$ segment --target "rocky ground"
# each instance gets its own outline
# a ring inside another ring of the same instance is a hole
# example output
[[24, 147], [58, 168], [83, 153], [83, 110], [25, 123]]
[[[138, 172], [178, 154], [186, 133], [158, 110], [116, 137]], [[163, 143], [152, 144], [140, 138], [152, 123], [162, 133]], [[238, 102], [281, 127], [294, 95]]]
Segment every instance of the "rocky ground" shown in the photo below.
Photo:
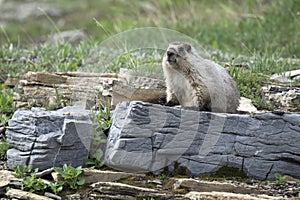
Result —
[[[164, 176], [155, 176], [148, 174], [135, 174], [112, 171], [108, 169], [102, 170], [98, 170], [87, 168], [84, 171], [83, 176], [86, 180], [86, 184], [76, 191], [72, 190], [62, 192], [59, 196], [49, 193], [39, 194], [35, 194], [28, 192], [24, 192], [20, 190], [20, 179], [16, 179], [11, 175], [12, 171], [0, 170], [1, 181], [0, 182], [1, 200], [16, 199], [137, 199], [225, 199], [242, 199], [246, 200], [265, 199], [300, 199], [300, 190], [299, 181], [288, 176], [283, 183], [269, 182], [264, 182], [248, 179], [241, 181], [237, 181], [228, 179], [214, 178], [183, 178]], [[47, 179], [57, 179], [57, 175], [52, 173], [52, 177]], [[5, 168], [5, 162], [2, 162], [0, 167]], [[11, 190], [5, 191], [8, 186]]]
[[[287, 198], [294, 199], [300, 199], [300, 180], [293, 179], [292, 177], [288, 177], [281, 181], [259, 181], [251, 179], [240, 179], [240, 177], [223, 178], [223, 175], [216, 176], [196, 177], [191, 178], [187, 177], [181, 178], [174, 176], [165, 175], [155, 176], [148, 174], [139, 175], [113, 172], [108, 169], [102, 170], [93, 170], [85, 169], [85, 178], [87, 181], [86, 186], [77, 191], [69, 190], [62, 193], [59, 198], [48, 193], [35, 196], [31, 193], [23, 193], [20, 190], [20, 180], [16, 181], [8, 180], [0, 185], [1, 199], [50, 199], [43, 196], [52, 196], [49, 198], [64, 199], [136, 199], [137, 196], [141, 199], [225, 199], [225, 197], [231, 199], [283, 199]], [[42, 85], [47, 89], [53, 87], [46, 83], [41, 84], [41, 80], [44, 82], [48, 80], [51, 82], [55, 81], [59, 82], [58, 87], [60, 90], [60, 84], [62, 84], [61, 88], [73, 88], [70, 86], [64, 86], [65, 82], [72, 83], [75, 81], [65, 81], [76, 79], [77, 76], [84, 81], [86, 75], [89, 79], [93, 78], [97, 80], [92, 82], [101, 82], [102, 79], [115, 79], [116, 75], [112, 74], [113, 77], [94, 76], [85, 74], [64, 74], [60, 75], [54, 74], [32, 73], [26, 77], [28, 78], [22, 87], [30, 87], [33, 89], [24, 91], [35, 91], [35, 85], [39, 86], [39, 92], [43, 94], [40, 98], [46, 98], [45, 101], [55, 94], [49, 93], [43, 93], [40, 86]], [[1, 177], [12, 177], [6, 175], [12, 172], [6, 170], [6, 161], [1, 161], [0, 165], [1, 173], [5, 174]], [[44, 177], [50, 181], [54, 179], [49, 176]], [[7, 187], [13, 188], [9, 192], [5, 192]], [[161, 95], [159, 89], [157, 95]], [[109, 92], [111, 85], [107, 88]], [[81, 87], [76, 87], [78, 91]], [[24, 194], [24, 198], [19, 196]], [[50, 95], [47, 99], [46, 94]], [[69, 94], [67, 91], [63, 94]], [[23, 98], [18, 100], [22, 102]], [[153, 85], [153, 81], [149, 83]], [[147, 78], [147, 83], [150, 81]], [[20, 95], [23, 97], [27, 95]], [[25, 99], [24, 101], [30, 102]], [[117, 91], [122, 92], [122, 90]]]

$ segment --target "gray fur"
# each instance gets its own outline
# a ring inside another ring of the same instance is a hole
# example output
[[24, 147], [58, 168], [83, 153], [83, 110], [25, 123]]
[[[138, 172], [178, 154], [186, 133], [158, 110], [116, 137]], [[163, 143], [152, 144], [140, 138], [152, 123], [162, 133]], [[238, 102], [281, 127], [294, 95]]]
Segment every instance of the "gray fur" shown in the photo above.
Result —
[[235, 82], [226, 69], [211, 61], [200, 57], [195, 49], [187, 43], [175, 42], [169, 45], [165, 54], [162, 62], [164, 74], [166, 79], [167, 92], [167, 102], [174, 102], [178, 101], [183, 107], [195, 107], [201, 110], [220, 112], [235, 113], [239, 103], [239, 93]]

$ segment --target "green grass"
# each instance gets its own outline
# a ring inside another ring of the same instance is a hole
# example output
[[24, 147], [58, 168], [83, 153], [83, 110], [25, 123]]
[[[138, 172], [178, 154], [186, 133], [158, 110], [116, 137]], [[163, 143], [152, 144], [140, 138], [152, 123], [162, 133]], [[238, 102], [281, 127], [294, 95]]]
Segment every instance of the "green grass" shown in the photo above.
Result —
[[73, 28], [83, 29], [91, 35], [93, 39], [102, 40], [108, 37], [105, 32], [95, 25], [93, 18], [97, 19], [105, 28], [109, 33], [113, 34], [133, 28], [139, 27], [152, 26], [164, 27], [179, 31], [190, 36], [209, 48], [216, 49], [226, 52], [239, 53], [252, 56], [256, 51], [270, 55], [274, 52], [279, 52], [285, 57], [294, 57], [300, 55], [299, 39], [300, 33], [300, 0], [275, 0], [271, 1], [263, 0], [246, 0], [242, 1], [234, 0], [226, 0], [218, 1], [214, 0], [188, 1], [173, 1], [167, 0], [142, 2], [144, 1], [102, 1], [90, 0], [85, 2], [76, 0], [76, 1], [67, 0], [62, 4], [56, 0], [51, 3], [58, 8], [64, 9], [63, 18], [52, 18], [56, 26], [55, 28], [47, 18], [47, 16], [41, 17], [37, 20], [27, 20], [21, 23], [16, 22], [9, 25], [5, 30], [7, 37], [1, 37], [1, 43], [9, 41], [15, 43], [28, 43], [36, 41], [39, 36], [56, 32], [56, 29], [63, 30], [67, 30]]
[[[110, 61], [110, 67], [103, 66], [98, 62], [102, 57], [91, 58], [91, 51], [95, 50], [102, 41], [117, 33], [139, 27], [163, 27], [178, 31], [195, 39], [212, 54], [212, 59], [222, 65], [226, 63], [246, 63], [249, 67], [247, 71], [231, 69], [232, 74], [238, 83], [241, 94], [252, 99], [259, 108], [268, 108], [261, 99], [260, 88], [263, 83], [269, 80], [264, 76], [300, 68], [300, 62], [293, 61], [289, 58], [299, 58], [300, 52], [300, 0], [245, 0], [241, 1], [237, 0], [195, 0], [183, 1], [179, 0], [143, 1], [113, 1], [105, 0], [101, 1], [93, 0], [86, 1], [72, 0], [66, 0], [63, 5], [59, 0], [49, 2], [54, 6], [64, 11], [61, 17], [40, 16], [38, 20], [32, 17], [23, 22], [10, 21], [7, 26], [0, 31], [0, 61], [1, 81], [5, 80], [8, 74], [12, 77], [22, 75], [29, 71], [73, 71], [83, 69], [89, 65], [93, 65], [105, 72], [117, 72], [121, 68], [131, 68], [138, 74], [162, 78], [160, 60], [163, 52], [149, 52], [149, 50], [138, 50], [134, 52], [128, 52]], [[74, 47], [69, 44], [61, 45], [33, 45], [43, 36], [69, 29], [81, 29], [89, 34], [90, 40]]]

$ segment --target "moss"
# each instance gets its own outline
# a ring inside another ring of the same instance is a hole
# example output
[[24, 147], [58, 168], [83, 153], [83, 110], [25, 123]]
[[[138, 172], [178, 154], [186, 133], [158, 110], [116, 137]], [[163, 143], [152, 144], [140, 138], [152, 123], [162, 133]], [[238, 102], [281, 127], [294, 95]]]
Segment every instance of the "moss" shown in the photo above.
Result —
[[222, 166], [224, 167], [219, 168], [219, 170], [214, 173], [214, 174], [202, 176], [201, 179], [210, 180], [231, 179], [234, 180], [242, 181], [246, 181], [245, 180], [249, 179], [245, 172], [244, 172], [238, 168], [226, 166]]

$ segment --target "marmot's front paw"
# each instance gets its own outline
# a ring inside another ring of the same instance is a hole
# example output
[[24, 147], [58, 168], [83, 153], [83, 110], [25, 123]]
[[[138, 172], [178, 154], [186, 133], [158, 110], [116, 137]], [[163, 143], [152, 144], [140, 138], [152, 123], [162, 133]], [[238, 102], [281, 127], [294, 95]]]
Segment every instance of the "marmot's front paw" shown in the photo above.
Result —
[[167, 102], [167, 97], [165, 96], [160, 98], [159, 97], [158, 103], [161, 105], [165, 105]]
[[165, 106], [169, 106], [172, 107], [180, 104], [176, 103], [178, 102], [171, 101], [169, 101], [165, 103]]

